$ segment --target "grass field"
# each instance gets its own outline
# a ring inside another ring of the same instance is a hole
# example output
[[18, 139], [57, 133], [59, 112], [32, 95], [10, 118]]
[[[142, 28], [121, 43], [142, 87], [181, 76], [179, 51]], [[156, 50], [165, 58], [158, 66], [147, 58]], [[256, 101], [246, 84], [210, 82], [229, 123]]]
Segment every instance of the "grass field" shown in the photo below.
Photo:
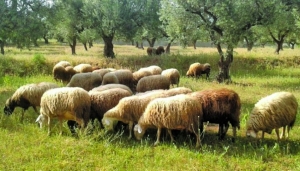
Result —
[[[219, 58], [215, 48], [203, 48], [199, 47], [195, 50], [190, 47], [183, 49], [179, 47], [171, 47], [171, 55], [165, 55], [158, 57], [146, 57], [146, 49], [142, 50], [129, 45], [115, 45], [114, 50], [116, 54], [116, 59], [107, 59], [102, 56], [103, 45], [97, 43], [89, 51], [84, 51], [83, 46], [77, 46], [77, 56], [71, 56], [69, 46], [52, 42], [51, 44], [21, 50], [10, 47], [5, 48], [6, 54], [0, 57], [0, 103], [3, 109], [5, 102], [17, 88], [25, 84], [44, 81], [55, 82], [51, 75], [53, 65], [61, 60], [67, 60], [75, 66], [80, 63], [88, 63], [102, 68], [111, 67], [118, 69], [127, 68], [133, 71], [149, 65], [159, 65], [162, 69], [177, 68], [181, 74], [180, 86], [184, 86], [190, 88], [194, 91], [205, 89], [226, 87], [234, 90], [239, 94], [242, 102], [241, 128], [238, 132], [237, 141], [233, 144], [230, 140], [232, 133], [230, 129], [225, 140], [218, 142], [215, 130], [207, 130], [200, 149], [195, 149], [195, 140], [183, 135], [176, 136], [176, 143], [171, 143], [169, 138], [164, 136], [160, 145], [155, 147], [152, 146], [156, 138], [154, 133], [149, 134], [140, 142], [133, 139], [127, 140], [128, 134], [126, 129], [112, 134], [105, 134], [105, 130], [99, 129], [95, 130], [91, 135], [80, 134], [78, 139], [71, 136], [65, 123], [62, 137], [58, 135], [58, 123], [54, 126], [52, 135], [48, 138], [46, 129], [40, 129], [35, 122], [37, 115], [32, 108], [25, 113], [25, 118], [22, 123], [20, 119], [21, 109], [17, 108], [11, 116], [5, 116], [2, 109], [0, 113], [0, 170], [146, 170], [277, 170], [300, 170], [300, 133], [300, 118], [299, 111], [295, 126], [291, 130], [289, 140], [277, 143], [275, 132], [270, 135], [265, 135], [265, 140], [257, 144], [245, 136], [245, 123], [255, 103], [261, 98], [278, 91], [289, 91], [293, 93], [300, 103], [300, 49], [285, 49], [278, 55], [274, 54], [274, 47], [254, 48], [252, 52], [247, 52], [245, 48], [235, 48], [234, 59], [231, 69], [232, 84], [219, 84], [213, 80], [218, 72], [217, 62]], [[201, 79], [197, 80], [184, 76], [190, 64], [195, 62], [212, 64], [212, 70], [210, 80]]]

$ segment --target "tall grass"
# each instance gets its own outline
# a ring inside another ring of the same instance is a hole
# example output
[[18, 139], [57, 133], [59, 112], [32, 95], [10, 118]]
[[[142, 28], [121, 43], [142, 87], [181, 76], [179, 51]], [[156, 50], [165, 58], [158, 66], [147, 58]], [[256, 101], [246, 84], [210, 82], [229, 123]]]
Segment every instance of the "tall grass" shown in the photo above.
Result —
[[[87, 63], [104, 68], [109, 67], [118, 68], [127, 68], [133, 71], [149, 65], [160, 65], [163, 69], [176, 68], [181, 72], [180, 86], [188, 87], [195, 91], [204, 89], [225, 87], [235, 90], [240, 96], [242, 101], [241, 130], [238, 131], [236, 143], [231, 143], [230, 139], [232, 135], [231, 128], [225, 141], [217, 141], [216, 130], [208, 129], [202, 142], [202, 149], [195, 149], [195, 139], [192, 135], [177, 134], [175, 143], [171, 143], [169, 138], [164, 134], [161, 144], [156, 147], [152, 146], [155, 140], [155, 131], [147, 133], [142, 141], [128, 140], [128, 132], [125, 128], [113, 133], [108, 133], [97, 127], [90, 135], [80, 134], [78, 138], [72, 136], [64, 123], [63, 135], [59, 137], [58, 124], [54, 123], [53, 134], [48, 138], [46, 129], [40, 130], [35, 122], [37, 115], [32, 109], [26, 110], [24, 122], [20, 121], [21, 109], [16, 109], [11, 116], [6, 116], [0, 110], [0, 154], [2, 158], [0, 162], [0, 170], [299, 170], [300, 148], [300, 137], [297, 133], [300, 129], [299, 114], [295, 126], [291, 131], [289, 140], [277, 143], [275, 134], [265, 135], [265, 141], [256, 143], [245, 137], [245, 123], [254, 105], [259, 99], [276, 91], [290, 91], [300, 100], [300, 93], [299, 88], [300, 62], [299, 50], [284, 49], [280, 55], [275, 55], [272, 47], [260, 48], [254, 48], [251, 53], [242, 48], [235, 49], [234, 60], [231, 67], [232, 84], [219, 84], [213, 80], [218, 73], [218, 68], [217, 64], [219, 57], [214, 48], [199, 48], [195, 50], [191, 48], [171, 47], [172, 54], [155, 57], [146, 56], [146, 50], [141, 50], [129, 45], [115, 45], [116, 59], [107, 59], [102, 56], [103, 44], [96, 44], [87, 51], [78, 45], [76, 57], [71, 55], [69, 46], [52, 42], [50, 45], [42, 45], [37, 48], [19, 50], [11, 47], [6, 48], [6, 55], [0, 57], [0, 104], [4, 105], [5, 101], [10, 97], [17, 88], [25, 84], [44, 81], [55, 82], [51, 75], [54, 64], [61, 60], [67, 60], [75, 66], [80, 63]], [[186, 78], [185, 73], [192, 62], [208, 63], [212, 64], [211, 80]]]

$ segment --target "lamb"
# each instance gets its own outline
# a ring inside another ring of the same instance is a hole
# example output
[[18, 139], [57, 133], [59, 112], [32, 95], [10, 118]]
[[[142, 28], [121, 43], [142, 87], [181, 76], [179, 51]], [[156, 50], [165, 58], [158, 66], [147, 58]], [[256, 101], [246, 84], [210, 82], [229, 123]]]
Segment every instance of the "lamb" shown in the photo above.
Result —
[[121, 84], [105, 84], [107, 85], [103, 85], [96, 87], [89, 91], [102, 91], [110, 89], [119, 88], [126, 90], [132, 94], [133, 94], [131, 90], [128, 86]]
[[189, 89], [184, 87], [179, 87], [174, 89], [166, 90], [156, 90], [148, 91], [143, 93], [139, 93], [135, 95], [121, 99], [117, 105], [113, 108], [107, 111], [104, 115], [102, 122], [104, 126], [107, 130], [113, 130], [114, 124], [115, 126], [116, 121], [120, 121], [124, 123], [129, 124], [129, 138], [133, 137], [132, 136], [132, 132], [133, 124], [138, 122], [138, 121], [140, 117], [144, 111], [148, 103], [152, 100], [156, 98], [173, 96], [179, 94], [185, 94], [193, 92]]
[[178, 87], [179, 86], [180, 74], [178, 70], [174, 68], [170, 68], [170, 69], [163, 70], [161, 74], [161, 75], [165, 76], [170, 80], [170, 84], [173, 86], [175, 83], [177, 86]]
[[90, 116], [90, 110], [91, 104], [90, 97], [87, 91], [81, 88], [77, 87], [64, 87], [52, 89], [44, 93], [41, 99], [41, 103], [40, 114], [36, 121], [39, 123], [41, 128], [42, 128], [44, 124], [48, 123], [48, 136], [51, 132], [51, 120], [56, 117], [60, 122], [60, 134], [62, 134], [62, 124], [63, 120], [70, 120], [75, 121], [83, 128], [87, 126]]
[[93, 71], [93, 67], [89, 64], [79, 64], [75, 66], [74, 69], [77, 73], [83, 73], [92, 72]]
[[67, 85], [67, 87], [80, 87], [88, 91], [92, 89], [101, 85], [102, 83], [102, 78], [99, 74], [90, 72], [88, 73], [80, 73], [76, 74], [72, 77], [70, 81]]
[[98, 119], [99, 122], [101, 123], [104, 113], [108, 111], [110, 109], [116, 106], [121, 99], [125, 97], [127, 97], [133, 95], [131, 91], [128, 91], [121, 88], [111, 88], [113, 89], [109, 89], [102, 91], [89, 91], [90, 98], [91, 100], [91, 109], [90, 118], [91, 120]]
[[186, 74], [186, 76], [191, 76], [196, 78], [202, 75], [202, 74], [206, 74], [206, 79], [208, 80], [210, 73], [211, 67], [209, 63], [202, 64], [198, 63], [194, 63], [190, 65], [189, 69]]
[[[246, 128], [247, 132], [246, 133], [247, 136], [257, 138], [258, 131], [262, 131], [262, 135], [261, 139], [263, 140], [265, 131], [266, 132], [271, 135], [272, 130], [275, 129], [278, 141], [283, 138], [288, 138], [289, 132], [295, 123], [298, 105], [297, 100], [293, 94], [289, 92], [277, 92], [263, 98], [256, 103], [247, 121]], [[283, 130], [281, 136], [279, 136], [279, 128], [283, 126]], [[285, 136], [285, 131], [287, 128], [287, 136]]]
[[[204, 122], [215, 123], [219, 124], [219, 130], [218, 134], [220, 140], [224, 139], [225, 136], [229, 127], [228, 121], [231, 125], [233, 129], [233, 135], [232, 142], [234, 142], [236, 137], [236, 128], [240, 129], [240, 122], [239, 117], [240, 115], [241, 103], [239, 95], [234, 91], [226, 88], [219, 88], [221, 89], [216, 89], [204, 90], [191, 93], [191, 96], [196, 97], [201, 104], [202, 104], [203, 116], [203, 120]], [[225, 129], [223, 128], [225, 125]]]
[[139, 80], [136, 88], [136, 92], [144, 92], [157, 89], [169, 89], [170, 87], [170, 81], [166, 76], [160, 75], [150, 75], [152, 76], [147, 76], [142, 78]]
[[115, 73], [113, 72], [108, 72], [110, 73], [106, 73], [103, 77], [102, 81], [102, 85], [111, 84], [118, 84], [119, 82], [119, 81]]
[[136, 124], [134, 128], [134, 132], [136, 139], [140, 140], [143, 136], [145, 132], [148, 128], [153, 128], [153, 127], [157, 128], [157, 139], [154, 145], [159, 144], [160, 140], [161, 128], [166, 128], [167, 129], [172, 141], [174, 141], [171, 131], [172, 129], [183, 130], [187, 130], [195, 134], [197, 140], [196, 147], [199, 147], [201, 143], [199, 134], [198, 130], [200, 127], [200, 132], [204, 131], [203, 130], [203, 126], [202, 121], [203, 117], [202, 108], [197, 99], [188, 95], [180, 94], [182, 95], [170, 96], [172, 97], [158, 98], [151, 101], [147, 106], [144, 113], [140, 118], [137, 125]]
[[26, 110], [30, 107], [34, 107], [33, 108], [37, 114], [38, 113], [37, 108], [35, 108], [40, 106], [41, 96], [42, 98], [43, 93], [50, 89], [56, 88], [60, 87], [57, 84], [48, 82], [40, 82], [42, 83], [37, 83], [24, 85], [18, 88], [10, 98], [6, 101], [4, 109], [4, 113], [7, 115], [11, 115], [16, 107], [20, 107], [23, 109], [21, 119], [22, 121]]
[[165, 53], [164, 47], [162, 46], [158, 46], [156, 49], [155, 55], [156, 53], [156, 55], [160, 55], [164, 53]]

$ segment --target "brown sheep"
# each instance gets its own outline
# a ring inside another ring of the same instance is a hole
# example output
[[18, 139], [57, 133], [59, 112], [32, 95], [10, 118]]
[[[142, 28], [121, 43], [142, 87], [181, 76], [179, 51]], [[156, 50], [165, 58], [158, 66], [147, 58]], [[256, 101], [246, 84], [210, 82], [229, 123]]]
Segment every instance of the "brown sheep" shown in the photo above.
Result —
[[158, 46], [156, 49], [156, 53], [154, 54], [159, 55], [160, 55], [166, 52], [165, 51], [165, 50], [163, 46]]
[[206, 79], [208, 79], [210, 74], [211, 67], [209, 63], [201, 64], [197, 62], [198, 63], [195, 63], [191, 64], [186, 74], [186, 76], [191, 76], [196, 78], [202, 75], [202, 74], [206, 74]]

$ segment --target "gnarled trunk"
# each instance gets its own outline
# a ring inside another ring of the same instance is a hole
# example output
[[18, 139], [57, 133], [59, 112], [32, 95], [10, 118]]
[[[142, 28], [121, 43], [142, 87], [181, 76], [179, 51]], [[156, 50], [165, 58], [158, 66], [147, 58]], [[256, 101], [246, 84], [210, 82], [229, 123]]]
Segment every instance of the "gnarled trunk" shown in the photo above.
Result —
[[85, 51], [88, 51], [87, 44], [87, 42], [83, 42], [83, 44]]
[[93, 40], [89, 40], [88, 42], [89, 46], [89, 48], [93, 47]]
[[115, 55], [113, 51], [113, 42], [112, 44], [113, 39], [113, 35], [109, 36], [103, 35], [102, 37], [104, 41], [104, 50], [103, 55], [106, 57], [111, 58], [115, 58]]
[[218, 63], [219, 71], [219, 72], [216, 78], [219, 83], [226, 82], [231, 82], [230, 71], [231, 64], [233, 61], [233, 48], [228, 46], [227, 51], [224, 55], [223, 53], [220, 44], [218, 44], [217, 47], [218, 51], [220, 55], [220, 59]]
[[246, 37], [245, 38], [247, 49], [247, 50], [249, 53], [252, 49], [254, 45], [254, 42], [250, 40]]
[[43, 36], [43, 37], [45, 44], [49, 44], [49, 41], [47, 37], [45, 36]]
[[76, 46], [77, 40], [76, 42], [76, 37], [75, 35], [72, 39], [72, 41], [69, 41], [69, 45], [71, 48], [72, 55], [76, 55]]
[[149, 44], [150, 47], [154, 47], [154, 46], [156, 39], [157, 38], [147, 39], [149, 38], [146, 39]]
[[166, 52], [166, 54], [170, 54], [170, 48], [171, 44], [174, 40], [173, 38], [167, 45], [166, 50], [165, 54]]

